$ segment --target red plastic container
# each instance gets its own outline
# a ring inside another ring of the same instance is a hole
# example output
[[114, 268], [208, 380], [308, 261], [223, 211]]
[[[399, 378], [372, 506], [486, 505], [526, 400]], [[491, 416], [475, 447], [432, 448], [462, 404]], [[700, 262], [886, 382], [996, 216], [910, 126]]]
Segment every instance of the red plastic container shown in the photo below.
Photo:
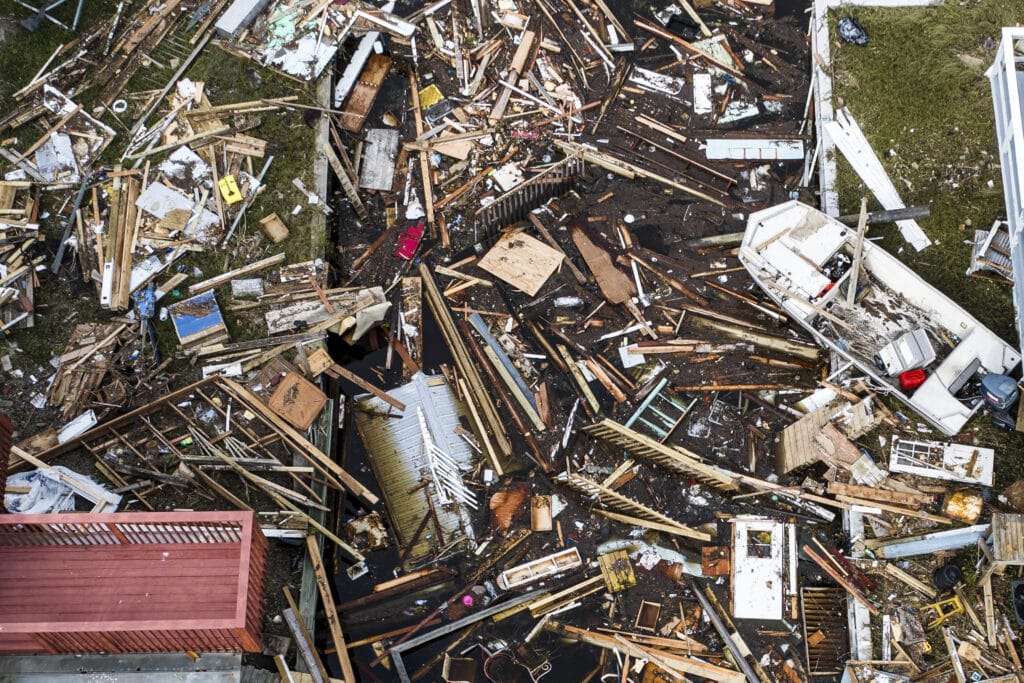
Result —
[[899, 377], [902, 390], [906, 392], [918, 388], [926, 379], [926, 375], [923, 369], [915, 369], [901, 373]]
[[405, 260], [412, 260], [423, 236], [425, 228], [423, 220], [408, 228], [399, 238], [395, 256]]

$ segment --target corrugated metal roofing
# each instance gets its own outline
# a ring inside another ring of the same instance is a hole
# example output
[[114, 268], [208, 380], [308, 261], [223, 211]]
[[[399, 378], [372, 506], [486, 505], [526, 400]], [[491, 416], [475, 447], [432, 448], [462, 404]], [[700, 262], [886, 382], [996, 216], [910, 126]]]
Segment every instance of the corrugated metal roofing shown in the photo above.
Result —
[[[407, 406], [401, 418], [385, 417], [391, 408], [383, 401], [371, 395], [357, 397], [356, 425], [365, 447], [374, 474], [382, 489], [383, 498], [399, 545], [403, 550], [411, 546], [404, 566], [412, 567], [431, 557], [442, 547], [463, 536], [472, 540], [472, 528], [466, 511], [456, 504], [442, 504], [432, 486], [415, 490], [430, 477], [430, 463], [423, 447], [417, 408], [422, 411], [428, 430], [436, 445], [443, 450], [466, 472], [475, 466], [476, 454], [455, 429], [469, 423], [467, 407], [459, 401], [443, 376], [428, 376], [418, 372], [408, 384], [388, 392]], [[427, 501], [428, 493], [443, 537], [439, 539], [435, 523], [429, 523], [414, 543], [416, 533], [431, 507]]]

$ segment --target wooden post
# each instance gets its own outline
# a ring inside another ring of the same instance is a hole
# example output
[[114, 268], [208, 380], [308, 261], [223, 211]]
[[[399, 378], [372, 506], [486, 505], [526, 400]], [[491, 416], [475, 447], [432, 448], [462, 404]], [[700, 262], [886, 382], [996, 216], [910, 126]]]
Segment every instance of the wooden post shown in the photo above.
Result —
[[847, 291], [846, 304], [848, 308], [852, 308], [856, 298], [856, 293], [859, 271], [862, 258], [864, 240], [867, 222], [867, 201], [866, 197], [862, 197], [856, 237], [855, 242], [855, 247], [849, 283]]

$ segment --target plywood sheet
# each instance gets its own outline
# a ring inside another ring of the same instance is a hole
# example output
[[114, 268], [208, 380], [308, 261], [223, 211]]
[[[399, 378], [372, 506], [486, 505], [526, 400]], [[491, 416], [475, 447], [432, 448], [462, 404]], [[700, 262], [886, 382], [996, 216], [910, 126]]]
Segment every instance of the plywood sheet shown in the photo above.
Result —
[[292, 425], [299, 429], [304, 430], [308, 429], [327, 403], [327, 397], [319, 388], [298, 374], [293, 372], [285, 376], [271, 396], [268, 405], [272, 410]]
[[561, 264], [563, 257], [561, 253], [529, 235], [521, 233], [510, 233], [501, 237], [494, 246], [477, 264], [479, 268], [512, 285], [531, 296], [535, 296], [540, 289]]

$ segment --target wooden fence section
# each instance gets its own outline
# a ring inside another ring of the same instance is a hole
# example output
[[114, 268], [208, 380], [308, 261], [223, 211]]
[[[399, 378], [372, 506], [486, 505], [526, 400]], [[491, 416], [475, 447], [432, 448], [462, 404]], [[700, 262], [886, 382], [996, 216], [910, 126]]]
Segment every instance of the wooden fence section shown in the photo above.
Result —
[[738, 485], [733, 476], [723, 470], [704, 463], [696, 454], [678, 446], [668, 446], [612, 420], [605, 419], [583, 429], [589, 436], [622, 448], [632, 455], [651, 461], [669, 470], [685, 476], [692, 477], [713, 488], [724, 491], [736, 490]]
[[198, 651], [260, 651], [261, 646], [263, 591], [267, 542], [257, 526], [254, 512], [192, 512], [184, 513], [147, 513], [11, 515], [0, 516], [0, 653], [50, 652], [59, 653]]

